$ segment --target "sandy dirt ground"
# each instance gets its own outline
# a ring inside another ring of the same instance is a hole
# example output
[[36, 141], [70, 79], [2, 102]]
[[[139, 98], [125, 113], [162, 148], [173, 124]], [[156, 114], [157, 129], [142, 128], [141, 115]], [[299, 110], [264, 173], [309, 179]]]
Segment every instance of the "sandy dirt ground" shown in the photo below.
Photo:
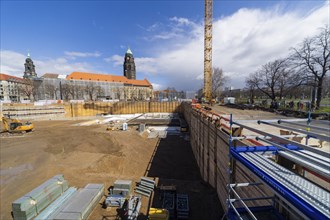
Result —
[[[170, 137], [166, 139], [149, 139], [142, 137], [134, 127], [130, 127], [129, 131], [106, 131], [106, 125], [78, 126], [72, 126], [83, 121], [34, 121], [35, 130], [22, 136], [10, 136], [0, 137], [0, 156], [1, 219], [11, 219], [11, 203], [58, 173], [63, 175], [69, 182], [69, 186], [82, 187], [89, 183], [103, 183], [106, 190], [112, 185], [116, 179], [131, 179], [134, 183], [140, 180], [141, 176], [157, 177], [159, 184], [167, 184], [176, 185], [179, 192], [188, 194], [193, 208], [191, 219], [203, 219], [199, 216], [207, 216], [207, 219], [220, 219], [222, 214], [220, 203], [214, 190], [202, 181], [190, 147], [189, 141], [185, 141], [183, 136]], [[116, 209], [103, 209], [100, 203], [91, 214], [90, 219], [112, 219]], [[144, 198], [141, 216], [145, 216], [148, 205], [148, 200]]]
[[[36, 131], [19, 136], [0, 137], [0, 190], [1, 196], [0, 219], [11, 219], [11, 203], [15, 200], [27, 193], [45, 181], [57, 174], [63, 174], [68, 181], [70, 186], [83, 187], [89, 183], [104, 183], [106, 190], [112, 185], [116, 179], [127, 179], [137, 182], [141, 176], [157, 177], [158, 185], [176, 185], [178, 193], [188, 194], [190, 205], [190, 219], [194, 220], [207, 219], [221, 219], [223, 212], [215, 191], [201, 179], [197, 165], [193, 156], [189, 142], [185, 140], [184, 136], [169, 137], [165, 139], [148, 139], [138, 134], [136, 127], [130, 127], [129, 131], [106, 131], [106, 125], [78, 126], [72, 126], [83, 120], [50, 121], [34, 121]], [[285, 117], [273, 113], [257, 111], [232, 109], [215, 105], [214, 110], [221, 114], [228, 114], [232, 113], [235, 119], [276, 119]], [[100, 203], [91, 214], [90, 219], [113, 219], [114, 209], [103, 209]], [[160, 207], [159, 194], [156, 190], [155, 196], [150, 203], [152, 207]], [[149, 201], [144, 198], [141, 216], [145, 216]]]

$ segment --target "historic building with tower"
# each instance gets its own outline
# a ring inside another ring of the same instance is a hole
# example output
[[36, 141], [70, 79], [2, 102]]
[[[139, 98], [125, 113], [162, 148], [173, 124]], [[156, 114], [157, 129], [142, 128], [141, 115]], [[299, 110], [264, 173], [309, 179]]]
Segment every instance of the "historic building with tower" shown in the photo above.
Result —
[[5, 74], [0, 74], [0, 101], [17, 102], [29, 99], [33, 101], [42, 100], [100, 100], [147, 100], [153, 97], [153, 89], [152, 85], [147, 79], [139, 80], [136, 79], [136, 68], [132, 52], [129, 48], [125, 54], [123, 67], [124, 71], [123, 75], [117, 75], [97, 73], [81, 72], [73, 72], [68, 75], [64, 75], [53, 73], [45, 73], [42, 77], [37, 77], [36, 68], [31, 58], [29, 52], [25, 62], [24, 66], [25, 68], [23, 78], [16, 77]]

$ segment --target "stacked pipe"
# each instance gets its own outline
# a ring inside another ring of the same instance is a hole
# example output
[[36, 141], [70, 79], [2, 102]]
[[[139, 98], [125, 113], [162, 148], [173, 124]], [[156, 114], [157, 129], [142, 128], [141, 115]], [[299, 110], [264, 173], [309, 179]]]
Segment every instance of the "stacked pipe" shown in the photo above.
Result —
[[68, 187], [68, 182], [64, 179], [63, 175], [57, 175], [52, 178], [48, 180], [22, 197], [16, 200], [12, 203], [12, 207], [14, 220], [28, 220], [33, 218], [38, 215], [41, 211], [62, 194]]

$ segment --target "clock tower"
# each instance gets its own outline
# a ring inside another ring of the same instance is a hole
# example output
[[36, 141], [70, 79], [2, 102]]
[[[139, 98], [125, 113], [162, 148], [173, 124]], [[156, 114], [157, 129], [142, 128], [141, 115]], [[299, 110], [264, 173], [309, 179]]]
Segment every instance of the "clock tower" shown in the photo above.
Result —
[[36, 78], [37, 78], [37, 74], [35, 70], [35, 65], [33, 63], [32, 58], [31, 60], [30, 55], [28, 52], [27, 58], [26, 58], [24, 66], [25, 66], [25, 69], [23, 78], [27, 79]]
[[136, 71], [134, 59], [132, 52], [129, 47], [127, 51], [125, 54], [124, 64], [123, 65], [124, 73], [123, 73], [125, 77], [127, 77], [129, 79], [136, 79]]

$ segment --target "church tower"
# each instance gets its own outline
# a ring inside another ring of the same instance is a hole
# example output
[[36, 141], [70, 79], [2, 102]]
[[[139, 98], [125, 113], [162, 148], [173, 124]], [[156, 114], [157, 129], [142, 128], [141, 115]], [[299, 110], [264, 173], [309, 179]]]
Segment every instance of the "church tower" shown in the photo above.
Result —
[[123, 63], [124, 71], [124, 76], [128, 78], [129, 79], [136, 79], [136, 71], [134, 59], [132, 52], [129, 47], [127, 51], [125, 54], [124, 65]]
[[36, 78], [37, 78], [37, 74], [35, 70], [35, 65], [33, 63], [32, 58], [31, 60], [30, 55], [28, 52], [27, 58], [26, 58], [24, 66], [25, 66], [25, 69], [23, 78], [27, 79]]

